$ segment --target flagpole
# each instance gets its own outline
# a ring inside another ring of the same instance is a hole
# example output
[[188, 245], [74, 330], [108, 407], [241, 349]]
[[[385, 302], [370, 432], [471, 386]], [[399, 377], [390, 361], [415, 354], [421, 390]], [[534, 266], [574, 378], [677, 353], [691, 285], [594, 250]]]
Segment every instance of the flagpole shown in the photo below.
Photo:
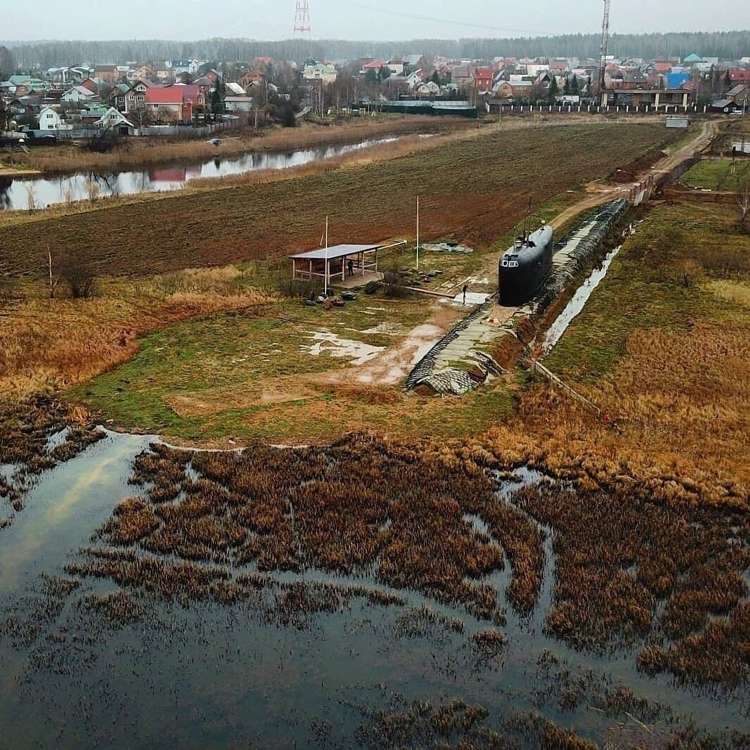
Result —
[[325, 249], [324, 272], [324, 296], [327, 297], [328, 287], [328, 256], [327, 252], [328, 248], [328, 230], [329, 218], [330, 217], [326, 216], [325, 231]]

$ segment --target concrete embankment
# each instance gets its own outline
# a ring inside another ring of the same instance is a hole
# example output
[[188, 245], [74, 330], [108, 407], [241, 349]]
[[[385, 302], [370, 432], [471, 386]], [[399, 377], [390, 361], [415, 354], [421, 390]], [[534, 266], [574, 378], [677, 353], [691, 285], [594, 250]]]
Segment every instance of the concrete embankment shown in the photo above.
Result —
[[490, 377], [512, 367], [520, 355], [536, 335], [541, 315], [570, 285], [584, 267], [602, 248], [606, 239], [629, 207], [628, 200], [617, 199], [598, 208], [581, 222], [556, 246], [552, 272], [541, 293], [536, 299], [517, 309], [499, 308], [493, 297], [454, 326], [418, 363], [407, 378], [406, 388], [424, 393], [462, 395], [484, 382]]

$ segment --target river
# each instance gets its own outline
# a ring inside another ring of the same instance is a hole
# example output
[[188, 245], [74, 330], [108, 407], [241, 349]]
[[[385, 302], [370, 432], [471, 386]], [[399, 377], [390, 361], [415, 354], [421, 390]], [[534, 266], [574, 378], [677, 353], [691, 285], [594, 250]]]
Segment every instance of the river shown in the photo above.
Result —
[[93, 185], [97, 196], [127, 195], [145, 192], [173, 191], [184, 188], [190, 180], [198, 178], [213, 178], [244, 174], [255, 171], [287, 169], [325, 160], [367, 148], [373, 145], [397, 141], [396, 136], [365, 140], [354, 144], [326, 146], [283, 152], [255, 152], [229, 157], [222, 157], [219, 146], [215, 158], [189, 163], [175, 162], [152, 166], [146, 169], [129, 171], [89, 171], [48, 177], [16, 178], [0, 175], [0, 210], [27, 209], [32, 205], [38, 209], [61, 203], [88, 199]]

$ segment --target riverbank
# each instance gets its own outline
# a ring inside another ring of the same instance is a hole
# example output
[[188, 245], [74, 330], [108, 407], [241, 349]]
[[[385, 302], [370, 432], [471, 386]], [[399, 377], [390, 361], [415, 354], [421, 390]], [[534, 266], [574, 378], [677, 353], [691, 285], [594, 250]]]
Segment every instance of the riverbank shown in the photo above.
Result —
[[256, 131], [249, 128], [238, 131], [229, 131], [220, 137], [221, 143], [218, 147], [206, 140], [152, 138], [126, 139], [107, 153], [93, 153], [76, 144], [62, 144], [52, 147], [33, 148], [29, 154], [17, 153], [4, 157], [7, 165], [45, 174], [61, 174], [79, 171], [121, 171], [132, 168], [157, 164], [181, 163], [219, 157], [238, 156], [245, 153], [286, 152], [323, 146], [344, 144], [392, 135], [404, 135], [414, 133], [445, 133], [476, 128], [476, 123], [448, 118], [391, 116], [380, 115], [376, 118], [364, 118], [339, 125], [322, 126], [305, 123], [296, 128], [273, 127]]

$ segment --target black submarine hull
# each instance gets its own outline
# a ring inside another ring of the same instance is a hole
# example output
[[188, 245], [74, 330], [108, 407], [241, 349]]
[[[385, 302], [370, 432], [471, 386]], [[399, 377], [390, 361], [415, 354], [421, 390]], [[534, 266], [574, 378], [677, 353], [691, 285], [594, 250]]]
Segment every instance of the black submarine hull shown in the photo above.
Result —
[[554, 237], [552, 228], [547, 226], [531, 234], [526, 241], [521, 239], [501, 257], [499, 268], [499, 303], [503, 306], [519, 306], [531, 300], [542, 288], [552, 269]]

